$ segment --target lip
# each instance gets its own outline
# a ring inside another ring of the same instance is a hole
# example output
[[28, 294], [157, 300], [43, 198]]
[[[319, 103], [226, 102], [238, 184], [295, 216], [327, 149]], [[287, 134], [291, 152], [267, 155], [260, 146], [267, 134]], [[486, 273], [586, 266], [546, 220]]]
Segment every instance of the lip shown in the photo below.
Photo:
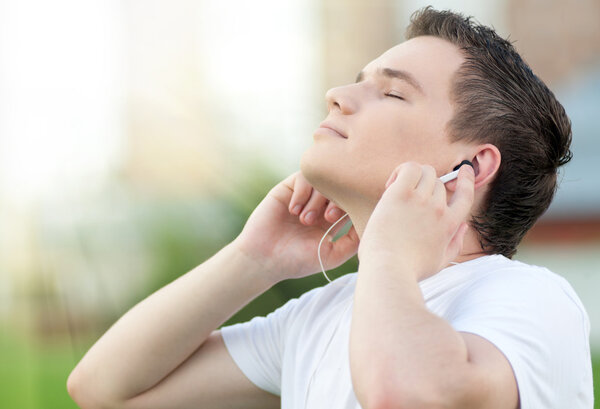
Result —
[[345, 138], [343, 139], [347, 139], [346, 135], [341, 129], [330, 122], [325, 121], [321, 123], [319, 127], [320, 129], [324, 129], [332, 131], [339, 136]]

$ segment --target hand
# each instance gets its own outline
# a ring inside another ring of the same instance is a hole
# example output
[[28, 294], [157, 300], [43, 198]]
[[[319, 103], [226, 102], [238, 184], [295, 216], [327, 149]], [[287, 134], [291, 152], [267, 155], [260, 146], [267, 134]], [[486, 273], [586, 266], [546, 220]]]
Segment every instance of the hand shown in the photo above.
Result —
[[[274, 283], [289, 278], [297, 278], [316, 273], [320, 268], [317, 257], [317, 249], [320, 239], [333, 222], [337, 220], [346, 213], [313, 188], [300, 173], [296, 172], [274, 187], [253, 212], [241, 233], [233, 244], [247, 255], [260, 264], [265, 273]], [[339, 266], [357, 252], [359, 239], [353, 227], [350, 232], [333, 243], [325, 240], [321, 248], [321, 255], [324, 265], [328, 269]]]
[[358, 253], [361, 264], [368, 263], [377, 267], [402, 269], [413, 273], [417, 280], [421, 280], [438, 272], [459, 254], [468, 227], [467, 222], [474, 199], [474, 173], [470, 166], [461, 167], [457, 181], [455, 193], [448, 202], [446, 195], [446, 186], [437, 178], [434, 168], [413, 163], [405, 163], [395, 168], [386, 184], [386, 190], [374, 210], [368, 222], [363, 235]]

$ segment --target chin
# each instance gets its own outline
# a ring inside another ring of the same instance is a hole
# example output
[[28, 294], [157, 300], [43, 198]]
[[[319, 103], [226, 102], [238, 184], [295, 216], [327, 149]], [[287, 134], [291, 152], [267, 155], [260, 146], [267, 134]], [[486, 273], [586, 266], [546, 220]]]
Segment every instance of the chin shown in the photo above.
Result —
[[323, 195], [341, 207], [355, 203], [360, 198], [364, 199], [368, 196], [361, 185], [364, 181], [359, 175], [351, 174], [356, 168], [345, 162], [338, 157], [333, 159], [330, 155], [325, 155], [323, 151], [317, 149], [313, 146], [303, 153], [300, 163], [300, 168], [303, 175], [310, 184]]
[[315, 147], [311, 145], [304, 153], [301, 158], [300, 165], [300, 169], [303, 175], [310, 184], [320, 192], [327, 196], [323, 188], [323, 184], [327, 184], [326, 179], [331, 170], [332, 169], [325, 169], [331, 165], [327, 165], [332, 160], [329, 158], [324, 158], [319, 155], [319, 152], [315, 152]]

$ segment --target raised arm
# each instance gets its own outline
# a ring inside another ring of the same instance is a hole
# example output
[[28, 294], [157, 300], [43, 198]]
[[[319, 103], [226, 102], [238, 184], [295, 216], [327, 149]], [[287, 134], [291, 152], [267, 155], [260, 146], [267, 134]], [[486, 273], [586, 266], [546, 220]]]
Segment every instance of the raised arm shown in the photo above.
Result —
[[[228, 407], [261, 408], [279, 406], [279, 398], [254, 386], [239, 370], [227, 352], [217, 328], [244, 305], [282, 279], [304, 276], [318, 271], [319, 267], [315, 256], [318, 240], [328, 226], [342, 212], [308, 184], [297, 172], [273, 188], [253, 213], [239, 237], [207, 261], [156, 292], [135, 306], [115, 323], [88, 352], [70, 375], [67, 385], [70, 395], [84, 409], [107, 408], [146, 408]], [[358, 245], [357, 235], [353, 232], [322, 249], [329, 268], [340, 264], [355, 253]], [[315, 219], [305, 217], [312, 211]]]
[[474, 199], [474, 176], [471, 166], [461, 167], [454, 195], [447, 202], [445, 186], [437, 179], [433, 167], [407, 163], [397, 168], [388, 182], [386, 190], [371, 217], [363, 234], [359, 254], [360, 264], [355, 294], [350, 341], [350, 361], [353, 383], [358, 400], [365, 409], [402, 408], [443, 408], [514, 409], [518, 407], [517, 385], [509, 362], [493, 344], [476, 335], [456, 332], [446, 321], [430, 312], [426, 306], [417, 282], [438, 272], [460, 253], [467, 227], [466, 221]]

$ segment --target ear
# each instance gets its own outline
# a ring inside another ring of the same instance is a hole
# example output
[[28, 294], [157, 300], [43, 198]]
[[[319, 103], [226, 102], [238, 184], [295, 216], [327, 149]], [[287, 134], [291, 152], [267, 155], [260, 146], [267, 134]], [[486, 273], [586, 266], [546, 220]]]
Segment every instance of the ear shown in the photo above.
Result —
[[[469, 160], [473, 165], [475, 176], [475, 188], [476, 190], [489, 184], [494, 178], [499, 168], [501, 161], [501, 155], [499, 150], [495, 145], [489, 144], [481, 144], [483, 145], [470, 146], [467, 151], [462, 153], [461, 156], [457, 157], [455, 162], [458, 163], [465, 159]], [[446, 188], [450, 191], [455, 191], [456, 187], [456, 181], [452, 181], [446, 184]]]
[[494, 178], [500, 166], [501, 160], [501, 155], [499, 150], [495, 145], [489, 144], [483, 144], [475, 147], [471, 161], [473, 165], [475, 173], [475, 189], [488, 185]]

